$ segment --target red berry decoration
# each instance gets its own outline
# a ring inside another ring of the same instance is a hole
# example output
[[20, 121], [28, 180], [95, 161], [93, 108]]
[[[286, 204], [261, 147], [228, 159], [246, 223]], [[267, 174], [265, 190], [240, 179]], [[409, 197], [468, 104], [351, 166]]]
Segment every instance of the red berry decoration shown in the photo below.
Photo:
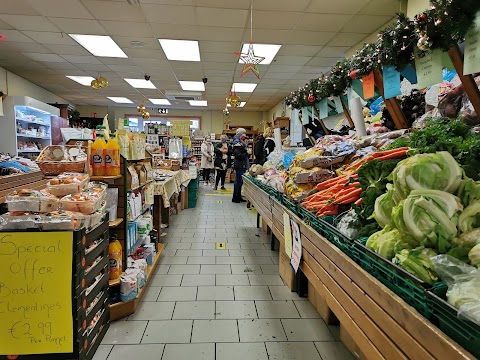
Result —
[[349, 75], [350, 78], [352, 79], [356, 79], [358, 70], [352, 70]]
[[311, 103], [315, 102], [316, 99], [314, 95], [312, 94], [311, 93], [308, 97], [308, 101]]

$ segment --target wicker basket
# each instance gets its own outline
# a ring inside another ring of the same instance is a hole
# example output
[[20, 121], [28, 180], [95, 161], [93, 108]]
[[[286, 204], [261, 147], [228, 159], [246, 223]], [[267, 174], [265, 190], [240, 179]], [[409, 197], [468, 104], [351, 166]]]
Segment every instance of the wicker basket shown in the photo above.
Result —
[[180, 169], [180, 165], [181, 165], [179, 160], [172, 160], [171, 163], [171, 171], [179, 171]]
[[[76, 172], [81, 173], [85, 172], [88, 155], [84, 161], [70, 161], [52, 160], [45, 154], [58, 148], [62, 149], [66, 148], [68, 153], [68, 150], [72, 148], [79, 148], [75, 145], [51, 145], [46, 147], [45, 147], [37, 158], [36, 162], [44, 175], [58, 175], [65, 172]], [[82, 150], [87, 154], [87, 148], [81, 146]]]

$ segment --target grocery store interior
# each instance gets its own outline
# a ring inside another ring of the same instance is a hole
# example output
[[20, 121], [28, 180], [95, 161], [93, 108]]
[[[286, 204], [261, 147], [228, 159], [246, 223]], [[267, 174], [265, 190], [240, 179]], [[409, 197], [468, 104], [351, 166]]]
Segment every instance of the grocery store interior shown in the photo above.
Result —
[[470, 0], [0, 0], [0, 360], [356, 360], [471, 360], [480, 358], [480, 44], [480, 1]]

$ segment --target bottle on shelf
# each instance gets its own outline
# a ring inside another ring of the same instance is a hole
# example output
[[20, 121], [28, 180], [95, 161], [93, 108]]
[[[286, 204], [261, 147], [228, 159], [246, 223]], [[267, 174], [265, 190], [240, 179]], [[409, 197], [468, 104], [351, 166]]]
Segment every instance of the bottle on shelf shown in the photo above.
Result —
[[112, 238], [109, 244], [109, 270], [110, 280], [115, 280], [119, 278], [122, 272], [122, 247], [120, 243], [116, 237], [112, 237]]
[[120, 175], [120, 147], [118, 141], [115, 137], [110, 137], [106, 145], [105, 152], [105, 175], [110, 176], [115, 176]]
[[101, 129], [97, 129], [96, 139], [92, 145], [91, 154], [92, 158], [93, 176], [105, 176], [105, 161], [106, 143], [103, 137], [103, 132], [101, 132]]

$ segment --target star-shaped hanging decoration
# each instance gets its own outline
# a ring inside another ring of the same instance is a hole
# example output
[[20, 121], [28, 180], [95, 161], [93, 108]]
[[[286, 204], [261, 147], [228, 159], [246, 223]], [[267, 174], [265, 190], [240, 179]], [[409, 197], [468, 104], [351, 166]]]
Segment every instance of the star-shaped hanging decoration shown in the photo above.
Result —
[[260, 75], [257, 65], [261, 63], [265, 58], [266, 57], [255, 56], [254, 52], [253, 45], [251, 42], [249, 45], [248, 51], [246, 54], [241, 52], [235, 52], [235, 54], [239, 56], [240, 60], [244, 63], [240, 76], [241, 77], [242, 77], [250, 71], [252, 71], [258, 79]]

